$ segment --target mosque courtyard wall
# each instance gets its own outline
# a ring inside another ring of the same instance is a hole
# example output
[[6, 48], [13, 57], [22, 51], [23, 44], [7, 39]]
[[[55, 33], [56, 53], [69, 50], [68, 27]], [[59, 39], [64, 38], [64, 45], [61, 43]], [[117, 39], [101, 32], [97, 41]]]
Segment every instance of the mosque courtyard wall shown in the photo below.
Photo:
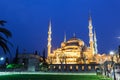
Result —
[[51, 72], [96, 72], [96, 68], [100, 67], [99, 66], [99, 64], [51, 64], [50, 66], [49, 64], [48, 71]]

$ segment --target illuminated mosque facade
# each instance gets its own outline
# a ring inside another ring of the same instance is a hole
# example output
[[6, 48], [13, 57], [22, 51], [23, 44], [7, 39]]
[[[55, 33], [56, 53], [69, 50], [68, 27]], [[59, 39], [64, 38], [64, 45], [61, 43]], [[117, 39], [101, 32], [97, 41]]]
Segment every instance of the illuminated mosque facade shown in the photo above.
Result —
[[56, 49], [56, 50], [51, 51], [51, 47], [52, 47], [51, 43], [52, 39], [51, 34], [52, 36], [52, 30], [51, 21], [49, 22], [48, 33], [48, 43], [47, 48], [48, 48], [47, 52], [48, 50], [47, 55], [48, 53], [47, 58], [47, 60], [49, 64], [84, 64], [99, 63], [103, 61], [103, 58], [106, 58], [104, 57], [103, 56], [101, 60], [101, 56], [99, 53], [98, 55], [97, 42], [95, 29], [93, 33], [92, 19], [90, 15], [89, 18], [88, 25], [89, 33], [89, 46], [86, 45], [83, 40], [80, 39], [75, 36], [75, 35], [74, 33], [73, 37], [68, 40], [66, 40], [66, 35], [64, 35], [64, 40], [61, 44], [61, 47]]

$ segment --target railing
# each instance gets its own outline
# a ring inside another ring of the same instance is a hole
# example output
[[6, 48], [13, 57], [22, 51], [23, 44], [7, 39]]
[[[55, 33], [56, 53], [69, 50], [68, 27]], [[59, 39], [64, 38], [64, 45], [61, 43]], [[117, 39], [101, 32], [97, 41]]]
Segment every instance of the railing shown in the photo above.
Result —
[[50, 64], [48, 68], [49, 72], [95, 72], [96, 70], [97, 67], [98, 69], [99, 64], [51, 64], [51, 66]]

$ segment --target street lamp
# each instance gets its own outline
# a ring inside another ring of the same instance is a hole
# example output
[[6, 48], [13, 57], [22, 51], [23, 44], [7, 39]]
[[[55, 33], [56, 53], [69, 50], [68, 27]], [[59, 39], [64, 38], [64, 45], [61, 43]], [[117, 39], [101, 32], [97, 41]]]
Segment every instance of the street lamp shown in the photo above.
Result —
[[2, 67], [4, 66], [2, 66], [4, 61], [4, 57], [0, 57], [0, 66]]
[[4, 57], [0, 57], [0, 61], [3, 61], [4, 59]]
[[114, 54], [113, 50], [112, 52], [111, 50], [109, 54], [111, 55], [112, 66], [113, 65], [113, 61], [115, 60], [113, 60]]
[[112, 51], [110, 51], [110, 53], [112, 60], [112, 64], [114, 77], [114, 80], [116, 80], [115, 69], [113, 60], [114, 56], [114, 52]]
[[110, 51], [110, 55], [114, 56], [112, 55], [114, 55], [114, 51]]

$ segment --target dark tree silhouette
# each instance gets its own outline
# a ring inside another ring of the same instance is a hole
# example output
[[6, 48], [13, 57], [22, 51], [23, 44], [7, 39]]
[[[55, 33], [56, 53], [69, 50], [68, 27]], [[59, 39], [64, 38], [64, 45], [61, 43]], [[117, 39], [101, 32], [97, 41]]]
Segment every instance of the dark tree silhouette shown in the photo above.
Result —
[[43, 51], [43, 62], [46, 62], [45, 57], [45, 48]]
[[6, 23], [6, 21], [2, 20], [0, 20], [0, 25], [4, 26], [4, 23]]
[[5, 65], [8, 65], [9, 63], [9, 61], [8, 56], [5, 60]]
[[[7, 29], [6, 28], [0, 27], [0, 45], [4, 52], [5, 53], [10, 52], [9, 48], [7, 44], [7, 43], [11, 45], [12, 45], [7, 39], [11, 37], [12, 37], [12, 36], [11, 32]], [[1, 20], [0, 21], [0, 25], [3, 26], [4, 26], [4, 25], [6, 22], [7, 21]]]
[[45, 49], [44, 49], [42, 53], [42, 59], [40, 67], [41, 72], [42, 71], [47, 71], [48, 69], [48, 64], [45, 58], [46, 58], [45, 55], [46, 54]]
[[37, 55], [38, 55], [38, 51], [36, 50], [34, 54]]
[[19, 47], [16, 48], [16, 53], [15, 57], [13, 61], [13, 63], [17, 64], [18, 62], [18, 57], [19, 51]]
[[120, 44], [118, 48], [119, 57], [120, 59]]

